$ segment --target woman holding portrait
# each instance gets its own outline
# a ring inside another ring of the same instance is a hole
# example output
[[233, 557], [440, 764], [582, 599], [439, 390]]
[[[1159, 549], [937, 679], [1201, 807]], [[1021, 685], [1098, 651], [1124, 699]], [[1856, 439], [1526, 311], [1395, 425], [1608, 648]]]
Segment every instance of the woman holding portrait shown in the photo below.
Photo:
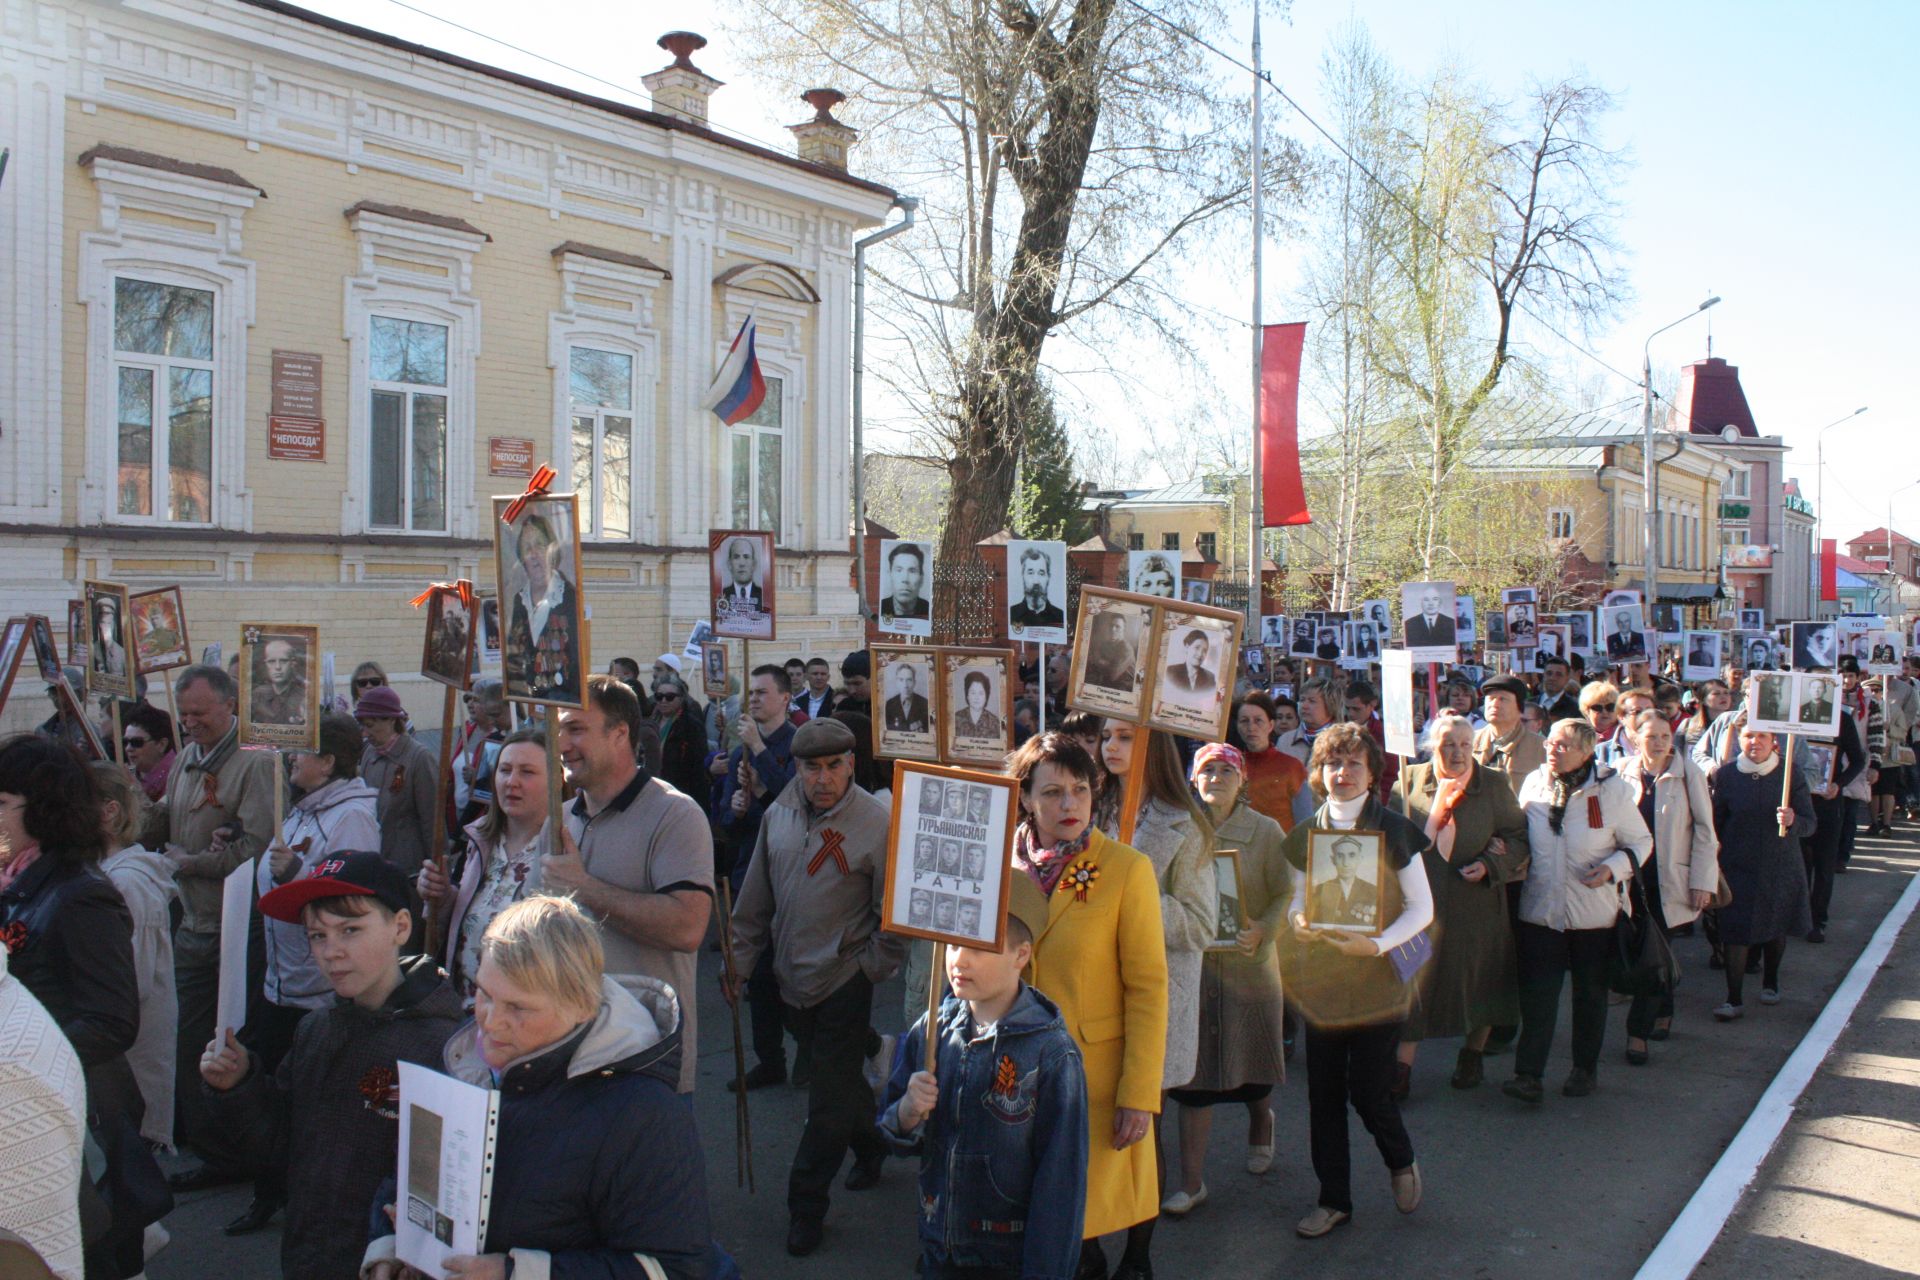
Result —
[[1419, 1043], [1426, 1038], [1465, 1037], [1450, 1083], [1457, 1089], [1475, 1088], [1484, 1080], [1482, 1060], [1490, 1028], [1518, 1024], [1517, 965], [1507, 905], [1507, 885], [1524, 876], [1530, 856], [1526, 821], [1505, 775], [1477, 763], [1473, 756], [1474, 724], [1453, 710], [1437, 716], [1430, 731], [1431, 762], [1409, 766], [1399, 779], [1388, 804], [1421, 828], [1429, 844], [1423, 856], [1434, 903], [1433, 959], [1421, 977], [1420, 996], [1402, 1032], [1394, 1083], [1396, 1096], [1406, 1096]]

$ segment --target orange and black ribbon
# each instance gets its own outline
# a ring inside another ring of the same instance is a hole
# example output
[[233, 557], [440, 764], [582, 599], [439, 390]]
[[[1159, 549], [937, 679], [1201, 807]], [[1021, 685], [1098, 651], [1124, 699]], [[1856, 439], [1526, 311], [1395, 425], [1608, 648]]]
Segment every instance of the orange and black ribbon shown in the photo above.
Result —
[[473, 605], [474, 589], [470, 580], [459, 579], [452, 583], [432, 583], [421, 593], [412, 599], [411, 606], [419, 608], [430, 600], [436, 592], [451, 591], [458, 595], [463, 605], [470, 611]]
[[830, 856], [843, 876], [849, 873], [849, 866], [844, 851], [844, 835], [835, 829], [824, 830], [821, 846], [809, 863], [807, 870], [809, 876], [816, 874]]
[[558, 473], [550, 464], [543, 463], [535, 472], [523, 493], [512, 501], [502, 514], [501, 521], [510, 525], [516, 521], [530, 501], [546, 495], [551, 484], [557, 477]]

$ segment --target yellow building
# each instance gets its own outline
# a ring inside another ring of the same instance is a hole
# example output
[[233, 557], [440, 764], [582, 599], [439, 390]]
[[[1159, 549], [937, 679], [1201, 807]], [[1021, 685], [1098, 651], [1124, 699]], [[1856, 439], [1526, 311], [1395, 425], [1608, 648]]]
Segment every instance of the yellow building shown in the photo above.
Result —
[[[83, 578], [183, 587], [193, 643], [235, 645], [241, 619], [316, 623], [339, 662], [382, 661], [417, 715], [438, 702], [417, 678], [422, 623], [406, 601], [428, 582], [464, 577], [493, 590], [491, 495], [518, 492], [534, 466], [551, 459], [580, 498], [593, 664], [677, 648], [707, 609], [707, 529], [773, 528], [779, 547], [780, 654], [845, 651], [861, 643], [848, 567], [851, 240], [886, 217], [894, 193], [845, 169], [852, 136], [819, 93], [790, 153], [742, 142], [705, 127], [708, 96], [719, 86], [690, 60], [704, 41], [684, 33], [661, 40], [674, 59], [647, 78], [652, 110], [600, 100], [263, 0], [148, 0], [136, 6], [19, 0], [0, 13], [0, 141], [13, 148], [0, 205], [0, 529], [8, 610], [62, 614]], [[735, 332], [752, 315], [770, 394], [758, 414], [729, 429], [699, 403]], [[45, 714], [15, 697], [9, 723]]]

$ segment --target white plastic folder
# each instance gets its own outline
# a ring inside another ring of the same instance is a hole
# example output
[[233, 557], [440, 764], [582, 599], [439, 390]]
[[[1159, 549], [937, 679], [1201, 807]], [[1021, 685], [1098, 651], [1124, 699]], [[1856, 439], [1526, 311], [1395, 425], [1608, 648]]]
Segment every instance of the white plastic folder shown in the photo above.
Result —
[[226, 1029], [238, 1034], [245, 1024], [247, 1005], [247, 976], [246, 955], [250, 919], [254, 904], [256, 860], [247, 860], [225, 878], [222, 897], [220, 960], [217, 990], [217, 1039]]
[[486, 1235], [498, 1120], [499, 1092], [464, 1083], [419, 1064], [398, 1063], [400, 1124], [395, 1214], [397, 1258], [426, 1274], [445, 1280], [444, 1260], [457, 1255], [479, 1255]]

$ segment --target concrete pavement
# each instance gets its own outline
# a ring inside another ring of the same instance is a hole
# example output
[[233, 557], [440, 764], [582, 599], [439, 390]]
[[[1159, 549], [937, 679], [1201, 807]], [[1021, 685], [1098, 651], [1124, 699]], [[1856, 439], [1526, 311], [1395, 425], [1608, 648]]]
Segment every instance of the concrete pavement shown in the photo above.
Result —
[[[1769, 1009], [1750, 999], [1744, 1022], [1715, 1025], [1708, 1013], [1725, 995], [1699, 937], [1676, 942], [1684, 969], [1673, 1040], [1654, 1045], [1654, 1064], [1637, 1070], [1622, 1061], [1624, 1005], [1612, 1009], [1597, 1095], [1580, 1101], [1561, 1098], [1557, 1087], [1568, 1065], [1564, 1014], [1543, 1107], [1531, 1113], [1497, 1092], [1512, 1067], [1510, 1055], [1488, 1060], [1489, 1084], [1465, 1094], [1447, 1087], [1457, 1041], [1431, 1043], [1421, 1055], [1406, 1116], [1426, 1179], [1426, 1204], [1409, 1218], [1394, 1212], [1385, 1173], [1359, 1125], [1354, 1123], [1355, 1222], [1320, 1242], [1297, 1241], [1291, 1227], [1312, 1205], [1303, 1068], [1275, 1093], [1277, 1160], [1264, 1177], [1244, 1173], [1244, 1108], [1220, 1110], [1206, 1173], [1211, 1199], [1187, 1220], [1163, 1220], [1154, 1243], [1155, 1270], [1161, 1278], [1277, 1276], [1305, 1266], [1342, 1276], [1413, 1274], [1506, 1278], [1632, 1276], [1736, 1133], [1920, 863], [1911, 825], [1889, 840], [1862, 840], [1850, 873], [1840, 878], [1826, 945], [1791, 944], [1783, 967], [1783, 1003]], [[1914, 926], [1897, 950], [1887, 990], [1876, 989], [1819, 1079], [1772, 1167], [1708, 1260], [1707, 1274], [1885, 1276], [1913, 1269], [1920, 1197], [1920, 1062], [1911, 1055], [1920, 1002]], [[912, 1273], [915, 1201], [913, 1166], [891, 1161], [881, 1186], [865, 1193], [837, 1191], [821, 1252], [803, 1261], [785, 1256], [785, 1173], [804, 1116], [804, 1095], [783, 1086], [751, 1094], [757, 1195], [735, 1188], [729, 1023], [715, 983], [718, 956], [701, 955], [701, 1066], [697, 1102], [716, 1232], [750, 1277], [905, 1277]], [[176, 1242], [149, 1267], [154, 1280], [274, 1276], [278, 1228], [233, 1242], [218, 1227], [245, 1207], [246, 1191], [236, 1188], [187, 1198], [169, 1221]], [[876, 995], [875, 1026], [893, 1031], [905, 1022], [897, 981]]]

